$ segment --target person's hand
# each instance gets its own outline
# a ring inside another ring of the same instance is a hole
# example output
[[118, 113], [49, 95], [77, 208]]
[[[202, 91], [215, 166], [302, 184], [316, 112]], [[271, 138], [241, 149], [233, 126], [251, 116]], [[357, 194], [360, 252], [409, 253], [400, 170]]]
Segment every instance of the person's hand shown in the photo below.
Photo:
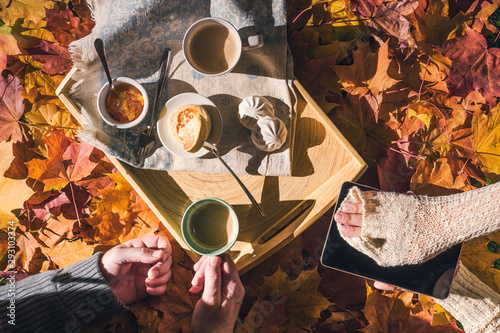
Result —
[[[360, 237], [361, 235], [363, 221], [362, 217], [363, 207], [363, 203], [344, 203], [339, 210], [334, 217], [335, 221], [339, 224], [339, 230], [344, 236], [353, 237]], [[385, 283], [378, 281], [374, 281], [374, 288], [381, 290], [390, 291], [402, 290], [401, 288]]]
[[339, 230], [344, 236], [353, 237], [361, 237], [361, 230], [363, 221], [362, 217], [363, 207], [363, 203], [343, 203], [338, 211], [334, 216], [335, 221], [339, 224]]
[[143, 238], [130, 240], [120, 245], [114, 247], [104, 254], [101, 261], [103, 274], [106, 280], [120, 300], [126, 304], [132, 303], [149, 295], [160, 295], [164, 293], [167, 288], [166, 284], [172, 275], [170, 269], [172, 262], [171, 254], [172, 252], [171, 246], [167, 238], [163, 236], [151, 236]]
[[193, 266], [196, 272], [192, 280], [192, 286], [189, 291], [194, 294], [199, 292], [204, 289], [201, 299], [197, 303], [193, 312], [192, 325], [193, 332], [204, 332], [208, 333], [217, 332], [232, 332], [238, 315], [241, 304], [245, 294], [244, 288], [241, 282], [235, 265], [229, 255], [225, 254], [220, 256], [203, 257]]
[[[344, 236], [353, 237], [361, 237], [361, 233], [363, 220], [362, 218], [363, 208], [363, 203], [343, 203], [338, 212], [334, 216], [335, 221], [340, 224], [339, 226], [339, 230]], [[407, 191], [406, 194], [414, 194], [414, 191]]]

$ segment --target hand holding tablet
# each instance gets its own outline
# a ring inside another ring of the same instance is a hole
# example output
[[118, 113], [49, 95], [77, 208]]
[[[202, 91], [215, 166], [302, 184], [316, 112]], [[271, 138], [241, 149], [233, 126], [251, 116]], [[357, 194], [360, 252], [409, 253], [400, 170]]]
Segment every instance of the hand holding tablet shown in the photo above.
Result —
[[[419, 264], [392, 266], [381, 266], [371, 257], [352, 246], [345, 240], [349, 237], [355, 238], [361, 236], [363, 224], [361, 207], [359, 204], [351, 203], [342, 205], [351, 188], [356, 187], [362, 191], [376, 191], [376, 189], [348, 182], [342, 186], [323, 251], [321, 259], [322, 264], [329, 267], [408, 290], [433, 297], [442, 299], [448, 296], [453, 278], [453, 273], [457, 266], [462, 244], [455, 245], [431, 259]], [[394, 234], [394, 237], [403, 237], [403, 235]], [[340, 211], [341, 205], [344, 211]], [[380, 224], [380, 228], [385, 227]]]

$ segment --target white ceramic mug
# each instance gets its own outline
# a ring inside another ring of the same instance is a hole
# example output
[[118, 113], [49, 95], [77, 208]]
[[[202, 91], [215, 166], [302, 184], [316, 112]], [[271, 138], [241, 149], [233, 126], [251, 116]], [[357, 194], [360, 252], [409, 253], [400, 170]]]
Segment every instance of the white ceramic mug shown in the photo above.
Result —
[[183, 43], [183, 50], [184, 56], [187, 62], [194, 70], [203, 75], [212, 76], [222, 75], [231, 72], [238, 62], [244, 50], [257, 48], [263, 46], [263, 39], [261, 35], [257, 35], [251, 36], [242, 40], [234, 26], [227, 21], [219, 18], [204, 18], [197, 21], [190, 26], [184, 36]]

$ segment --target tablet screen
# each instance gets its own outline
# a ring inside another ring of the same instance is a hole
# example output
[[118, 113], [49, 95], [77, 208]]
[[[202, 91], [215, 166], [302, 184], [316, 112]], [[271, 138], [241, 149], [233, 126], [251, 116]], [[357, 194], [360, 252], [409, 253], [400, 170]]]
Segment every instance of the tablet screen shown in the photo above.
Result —
[[[372, 259], [366, 255], [352, 247], [341, 237], [333, 216], [323, 250], [321, 261], [324, 266], [374, 280], [383, 282], [418, 293], [441, 299], [446, 298], [449, 292], [462, 247], [462, 244], [458, 244], [450, 248], [446, 251], [427, 261], [421, 264], [392, 267], [384, 267], [380, 266]], [[356, 186], [363, 191], [372, 191], [377, 189], [349, 182], [345, 182], [342, 187], [333, 213], [337, 212], [348, 193], [351, 187]]]

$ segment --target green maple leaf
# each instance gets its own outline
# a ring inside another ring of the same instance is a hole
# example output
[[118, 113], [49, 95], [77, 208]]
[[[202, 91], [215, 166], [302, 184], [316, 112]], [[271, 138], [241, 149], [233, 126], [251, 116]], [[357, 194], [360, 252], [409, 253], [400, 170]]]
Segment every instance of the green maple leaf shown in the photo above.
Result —
[[499, 29], [500, 29], [500, 7], [498, 7], [488, 18], [488, 22], [490, 23]]

